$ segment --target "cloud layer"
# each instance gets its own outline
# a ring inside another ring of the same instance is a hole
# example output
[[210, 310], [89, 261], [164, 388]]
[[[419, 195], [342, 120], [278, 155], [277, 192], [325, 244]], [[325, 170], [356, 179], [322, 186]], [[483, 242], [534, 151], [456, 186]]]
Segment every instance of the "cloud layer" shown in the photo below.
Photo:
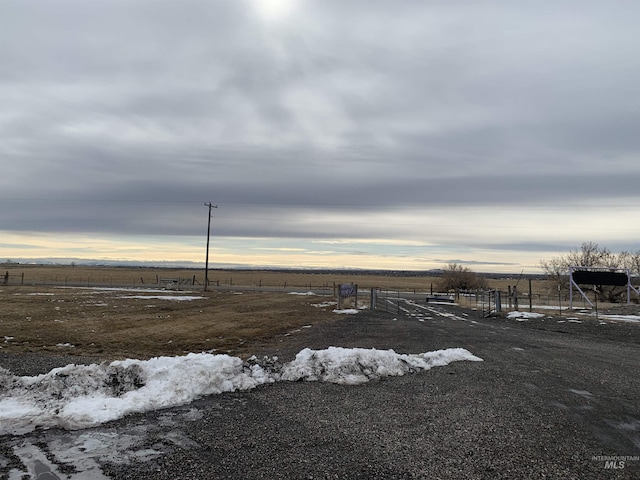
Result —
[[[538, 255], [593, 239], [613, 247], [636, 249], [640, 136], [640, 65], [636, 60], [638, 3], [563, 1], [542, 5], [525, 2], [382, 2], [278, 0], [208, 1], [143, 0], [110, 2], [6, 0], [0, 6], [0, 155], [2, 159], [0, 229], [18, 236], [17, 243], [29, 247], [29, 234], [114, 236], [124, 243], [136, 236], [169, 237], [189, 251], [189, 243], [203, 232], [204, 201], [217, 203], [215, 235], [229, 241], [229, 255], [240, 238], [254, 240], [253, 247], [287, 247], [304, 239], [307, 252], [315, 241], [352, 242], [351, 246], [402, 244], [412, 261], [438, 262], [432, 250], [441, 250], [449, 260], [465, 249], [465, 261], [485, 261], [486, 249], [513, 255], [525, 244]], [[368, 256], [403, 256], [403, 252], [369, 249]]]

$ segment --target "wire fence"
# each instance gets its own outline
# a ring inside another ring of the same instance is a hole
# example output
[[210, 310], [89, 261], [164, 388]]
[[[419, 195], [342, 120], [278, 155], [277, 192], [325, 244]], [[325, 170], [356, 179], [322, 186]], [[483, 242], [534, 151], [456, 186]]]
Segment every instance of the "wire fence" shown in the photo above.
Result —
[[[401, 312], [400, 302], [402, 298], [420, 302], [451, 300], [462, 307], [479, 311], [482, 316], [517, 310], [523, 311], [556, 312], [562, 313], [570, 307], [568, 290], [554, 291], [545, 287], [546, 294], [533, 291], [523, 292], [515, 288], [446, 292], [440, 293], [434, 292], [433, 288], [399, 289], [380, 287], [370, 288], [359, 288], [353, 308], [369, 308], [397, 314]], [[6, 272], [0, 275], [0, 286], [28, 286], [110, 288], [154, 288], [170, 290], [204, 290], [204, 274], [191, 274], [187, 271], [180, 276], [167, 272], [159, 272], [155, 274], [129, 272], [101, 274], [94, 272], [84, 274], [71, 272], [43, 274], [27, 272]], [[237, 283], [230, 277], [209, 278], [208, 291], [235, 291], [275, 293], [299, 293], [332, 296], [338, 300], [340, 284], [336, 282], [310, 283], [293, 283], [285, 279], [279, 282], [258, 280], [247, 284]], [[592, 309], [585, 299], [573, 296], [573, 309]], [[638, 305], [640, 296], [632, 295], [631, 302]]]

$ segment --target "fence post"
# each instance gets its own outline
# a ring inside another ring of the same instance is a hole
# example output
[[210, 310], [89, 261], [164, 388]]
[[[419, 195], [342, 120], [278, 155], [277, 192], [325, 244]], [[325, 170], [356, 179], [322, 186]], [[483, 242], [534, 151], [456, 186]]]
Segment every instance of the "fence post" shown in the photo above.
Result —
[[358, 287], [356, 283], [355, 288], [355, 294], [354, 307], [357, 311], [358, 305]]

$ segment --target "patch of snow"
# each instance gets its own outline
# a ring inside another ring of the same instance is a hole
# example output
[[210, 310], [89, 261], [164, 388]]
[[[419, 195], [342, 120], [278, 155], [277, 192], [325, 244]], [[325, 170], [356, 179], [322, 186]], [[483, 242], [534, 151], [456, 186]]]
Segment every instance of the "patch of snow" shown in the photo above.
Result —
[[606, 318], [604, 319], [623, 321], [627, 322], [636, 323], [640, 322], [640, 316], [636, 315], [599, 315], [600, 318]]
[[531, 319], [541, 318], [545, 316], [546, 315], [538, 313], [530, 312], [526, 312], [515, 311], [507, 313], [507, 317], [509, 319], [514, 319], [518, 320], [522, 319], [526, 320]]
[[183, 301], [189, 301], [206, 298], [202, 296], [175, 295], [128, 295], [126, 296], [120, 296], [119, 298], [145, 299], [158, 299], [162, 300]]
[[[97, 292], [125, 292], [148, 293], [166, 293], [166, 289], [154, 288], [137, 288], [115, 287], [87, 287], [66, 286], [62, 287], [55, 287], [62, 289], [70, 289], [89, 290]], [[185, 293], [190, 293], [186, 289], [181, 291]]]
[[532, 305], [533, 310], [534, 309], [545, 310], [569, 310], [569, 306], [563, 306], [561, 307], [557, 305]]
[[310, 291], [306, 292], [289, 292], [290, 295], [311, 296], [316, 296], [316, 294], [314, 292]]
[[85, 428], [120, 418], [128, 414], [170, 407], [188, 403], [201, 396], [233, 391], [242, 391], [278, 381], [322, 381], [351, 385], [360, 384], [372, 379], [387, 376], [396, 376], [423, 371], [455, 361], [483, 361], [463, 348], [455, 348], [419, 354], [399, 354], [391, 350], [332, 348], [324, 350], [303, 349], [291, 363], [279, 364], [276, 357], [258, 360], [254, 357], [245, 362], [236, 357], [204, 353], [175, 357], [159, 357], [144, 361], [131, 359], [91, 365], [68, 365], [37, 376], [14, 376], [7, 370], [0, 368], [0, 434], [23, 434], [38, 427], [76, 429]]
[[335, 309], [337, 310], [333, 310], [333, 313], [340, 314], [355, 314], [359, 313], [359, 310], [357, 309], [345, 309], [339, 310]]
[[328, 307], [332, 306], [337, 305], [337, 302], [323, 302], [321, 303], [315, 304], [311, 304], [311, 306], [321, 308]]

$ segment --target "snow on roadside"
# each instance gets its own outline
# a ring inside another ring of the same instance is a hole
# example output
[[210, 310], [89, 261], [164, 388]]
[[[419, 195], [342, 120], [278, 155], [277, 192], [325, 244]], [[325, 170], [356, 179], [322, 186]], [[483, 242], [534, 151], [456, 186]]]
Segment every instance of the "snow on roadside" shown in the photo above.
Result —
[[259, 360], [254, 356], [246, 362], [237, 357], [204, 353], [175, 357], [159, 357], [144, 361], [132, 359], [92, 365], [68, 365], [37, 376], [16, 376], [0, 367], [0, 434], [23, 434], [40, 427], [44, 428], [59, 427], [67, 429], [82, 429], [117, 419], [129, 414], [186, 404], [202, 396], [233, 391], [242, 391], [278, 381], [320, 381], [351, 385], [360, 384], [374, 378], [403, 375], [423, 371], [455, 361], [483, 361], [463, 348], [455, 348], [419, 354], [399, 354], [391, 350], [331, 348], [324, 350], [303, 349], [292, 362], [280, 364], [275, 357]]

